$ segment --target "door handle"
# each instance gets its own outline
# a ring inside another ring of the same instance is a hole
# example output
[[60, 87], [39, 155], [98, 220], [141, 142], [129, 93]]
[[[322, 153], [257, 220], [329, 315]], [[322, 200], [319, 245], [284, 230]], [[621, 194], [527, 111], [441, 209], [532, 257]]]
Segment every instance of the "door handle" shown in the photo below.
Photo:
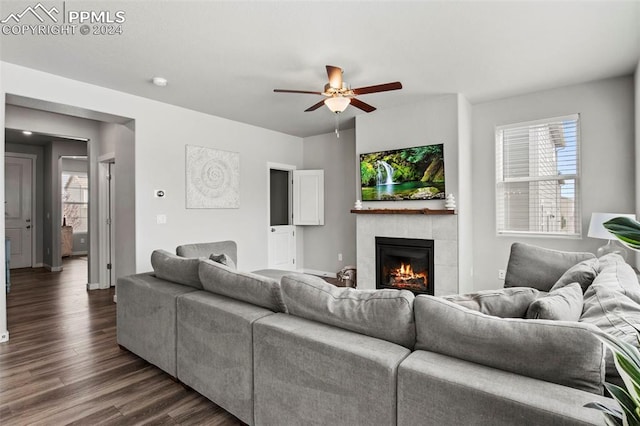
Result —
[[31, 222], [31, 219], [26, 219], [26, 222], [29, 223]]
[[277, 230], [275, 228], [271, 228], [271, 232], [275, 232]]
[[31, 227], [31, 225], [27, 225], [26, 228], [26, 229], [30, 229]]

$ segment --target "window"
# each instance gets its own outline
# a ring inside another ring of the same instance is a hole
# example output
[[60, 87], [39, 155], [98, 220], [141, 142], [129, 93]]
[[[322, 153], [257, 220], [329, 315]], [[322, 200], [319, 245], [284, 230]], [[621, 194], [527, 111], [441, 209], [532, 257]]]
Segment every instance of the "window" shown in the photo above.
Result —
[[496, 217], [498, 234], [523, 234], [579, 237], [581, 233], [581, 221], [579, 191], [579, 150], [580, 144], [579, 114], [531, 122], [496, 127]]
[[87, 232], [88, 226], [88, 203], [89, 199], [88, 182], [87, 174], [82, 172], [69, 172], [63, 171], [61, 175], [62, 177], [62, 214], [68, 226], [72, 226], [74, 233], [80, 233]]

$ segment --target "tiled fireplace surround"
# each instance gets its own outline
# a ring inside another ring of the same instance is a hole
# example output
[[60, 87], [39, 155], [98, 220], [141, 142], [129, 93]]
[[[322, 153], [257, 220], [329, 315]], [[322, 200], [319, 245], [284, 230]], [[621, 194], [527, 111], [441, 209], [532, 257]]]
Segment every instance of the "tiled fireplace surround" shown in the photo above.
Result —
[[375, 275], [376, 271], [375, 254], [375, 236], [399, 238], [421, 238], [434, 240], [435, 256], [434, 263], [435, 296], [458, 293], [458, 248], [457, 215], [422, 215], [386, 214], [357, 214], [357, 285], [359, 289], [375, 289]]

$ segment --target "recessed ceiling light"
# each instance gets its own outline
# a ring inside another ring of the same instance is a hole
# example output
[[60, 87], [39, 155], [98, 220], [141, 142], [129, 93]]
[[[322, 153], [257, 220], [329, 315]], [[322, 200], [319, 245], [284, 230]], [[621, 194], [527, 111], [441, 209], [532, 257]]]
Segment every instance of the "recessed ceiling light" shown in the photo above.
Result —
[[153, 77], [152, 81], [154, 85], [161, 87], [163, 87], [167, 86], [168, 82], [167, 79], [166, 79], [162, 77]]
[[32, 134], [32, 132], [30, 131], [24, 130], [26, 131], [22, 131], [23, 134], [27, 136], [33, 135]]

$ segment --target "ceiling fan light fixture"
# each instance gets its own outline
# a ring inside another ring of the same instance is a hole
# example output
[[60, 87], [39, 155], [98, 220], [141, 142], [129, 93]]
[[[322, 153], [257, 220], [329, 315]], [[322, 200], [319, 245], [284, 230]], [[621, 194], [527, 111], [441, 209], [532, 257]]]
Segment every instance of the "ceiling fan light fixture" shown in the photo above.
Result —
[[324, 102], [327, 107], [334, 113], [340, 113], [344, 111], [350, 103], [350, 98], [345, 97], [341, 96], [335, 96], [333, 97], [327, 98]]

